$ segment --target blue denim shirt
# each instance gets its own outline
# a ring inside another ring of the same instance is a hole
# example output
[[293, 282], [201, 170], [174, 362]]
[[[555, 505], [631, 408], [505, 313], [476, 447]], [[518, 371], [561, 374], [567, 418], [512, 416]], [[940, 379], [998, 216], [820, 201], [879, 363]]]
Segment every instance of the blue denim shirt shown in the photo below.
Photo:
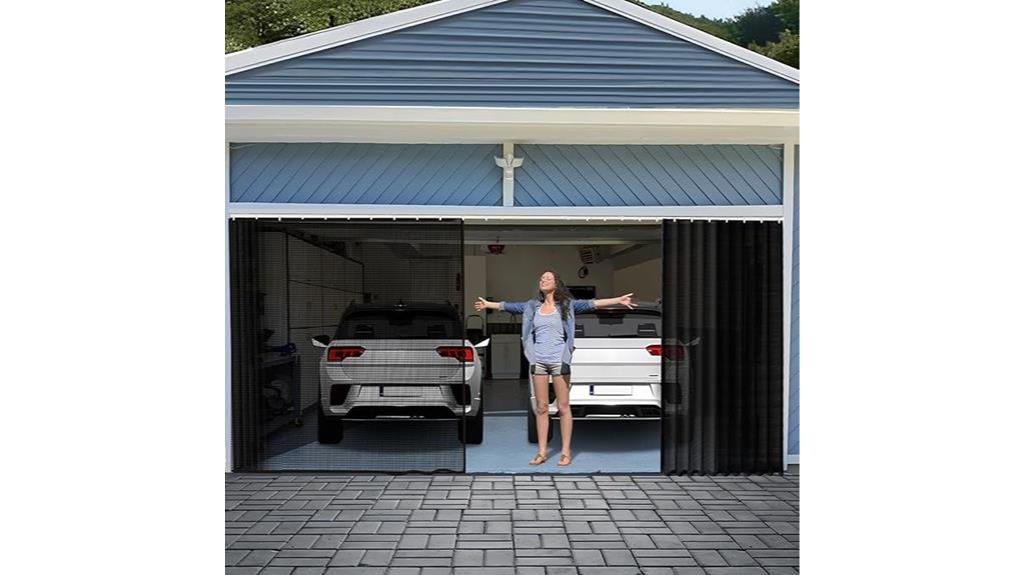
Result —
[[[520, 314], [524, 316], [522, 326], [522, 339], [524, 355], [531, 364], [536, 363], [534, 351], [533, 326], [534, 316], [543, 302], [539, 299], [535, 298], [524, 302], [500, 302], [498, 310], [513, 314]], [[594, 309], [594, 300], [580, 300], [572, 299], [569, 306], [567, 316], [563, 323], [563, 327], [566, 338], [566, 343], [563, 355], [563, 363], [570, 364], [574, 347], [575, 321], [575, 313], [579, 311], [588, 311]]]

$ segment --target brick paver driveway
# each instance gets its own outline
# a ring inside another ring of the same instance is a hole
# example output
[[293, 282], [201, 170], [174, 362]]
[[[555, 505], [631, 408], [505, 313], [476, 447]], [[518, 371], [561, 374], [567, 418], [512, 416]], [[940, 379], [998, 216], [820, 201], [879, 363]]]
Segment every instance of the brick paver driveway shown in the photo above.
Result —
[[660, 475], [404, 475], [322, 474], [227, 474], [226, 479], [226, 572], [230, 574], [489, 574], [775, 574], [798, 572], [798, 475], [733, 477], [668, 477]]

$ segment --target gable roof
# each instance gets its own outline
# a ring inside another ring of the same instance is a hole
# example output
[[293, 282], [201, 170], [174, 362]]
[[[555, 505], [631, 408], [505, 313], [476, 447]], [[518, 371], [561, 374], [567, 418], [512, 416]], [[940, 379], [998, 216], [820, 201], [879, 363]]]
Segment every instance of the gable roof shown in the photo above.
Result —
[[[312, 33], [228, 54], [225, 58], [225, 75], [231, 75], [310, 54], [360, 41], [464, 13], [504, 3], [511, 0], [440, 0], [435, 2], [354, 22]], [[791, 82], [799, 84], [799, 71], [789, 66], [624, 0], [570, 0], [589, 4], [639, 23]]]

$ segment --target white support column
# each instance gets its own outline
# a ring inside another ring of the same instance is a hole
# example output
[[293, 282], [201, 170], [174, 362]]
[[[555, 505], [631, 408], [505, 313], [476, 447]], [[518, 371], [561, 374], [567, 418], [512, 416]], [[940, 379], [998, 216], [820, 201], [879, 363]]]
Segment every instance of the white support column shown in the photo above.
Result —
[[783, 147], [783, 420], [783, 441], [784, 469], [788, 469], [789, 461], [788, 446], [790, 367], [792, 282], [795, 171], [795, 145], [787, 142]]
[[232, 443], [231, 367], [231, 327], [230, 316], [231, 312], [230, 289], [230, 248], [229, 225], [230, 183], [230, 143], [225, 143], [225, 207], [224, 214], [225, 246], [225, 351], [225, 473], [231, 473], [233, 464]]
[[516, 159], [514, 156], [514, 144], [510, 142], [503, 142], [502, 158], [495, 158], [496, 164], [503, 168], [502, 183], [502, 206], [506, 207], [510, 207], [514, 206], [514, 169], [522, 165], [522, 159]]

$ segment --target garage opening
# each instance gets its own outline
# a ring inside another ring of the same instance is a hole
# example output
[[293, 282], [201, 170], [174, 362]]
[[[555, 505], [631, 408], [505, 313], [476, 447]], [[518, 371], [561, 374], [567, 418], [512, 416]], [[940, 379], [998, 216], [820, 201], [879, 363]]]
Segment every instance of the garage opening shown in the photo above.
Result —
[[[232, 442], [234, 470], [289, 470], [506, 473], [759, 473], [779, 471], [783, 468], [782, 288], [782, 236], [780, 223], [666, 220], [662, 223], [511, 222], [306, 220], [237, 220], [230, 222]], [[563, 418], [551, 381], [541, 403], [521, 348], [523, 316], [503, 310], [475, 310], [475, 300], [523, 302], [537, 297], [539, 276], [546, 270], [557, 271], [574, 300], [608, 299], [631, 292], [635, 308], [612, 305], [576, 314], [568, 407], [571, 418], [571, 466], [556, 466], [562, 446]], [[544, 439], [549, 460], [539, 467], [528, 464]], [[548, 434], [542, 433], [535, 415], [539, 404], [547, 404]]]
[[465, 441], [480, 441], [480, 358], [475, 347], [466, 344], [463, 323], [463, 234], [461, 221], [404, 222], [279, 220], [236, 219], [229, 224], [231, 305], [232, 445], [235, 470], [465, 471]]
[[[662, 227], [656, 223], [493, 223], [467, 222], [465, 229], [465, 316], [467, 338], [471, 341], [490, 340], [484, 349], [483, 396], [484, 432], [481, 444], [467, 444], [466, 465], [467, 472], [534, 473], [614, 473], [659, 472], [661, 468], [661, 369]], [[610, 298], [632, 292], [636, 309], [617, 306], [575, 314], [575, 348], [571, 365], [569, 399], [571, 418], [571, 465], [557, 466], [563, 435], [553, 382], [547, 383], [549, 423], [547, 438], [548, 461], [537, 467], [529, 463], [539, 447], [534, 391], [522, 345], [523, 315], [494, 310], [475, 311], [473, 303], [479, 296], [491, 301], [521, 302], [538, 296], [538, 279], [545, 269], [556, 270], [574, 299]]]

